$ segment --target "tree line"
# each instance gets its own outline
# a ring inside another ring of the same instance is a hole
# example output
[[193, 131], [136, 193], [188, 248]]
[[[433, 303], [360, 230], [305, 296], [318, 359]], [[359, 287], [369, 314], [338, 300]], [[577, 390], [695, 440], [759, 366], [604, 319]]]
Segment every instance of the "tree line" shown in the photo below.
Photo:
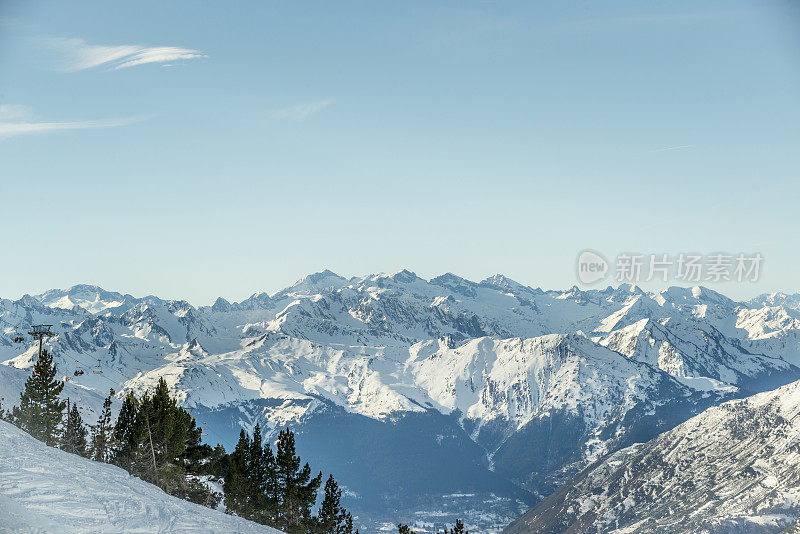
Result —
[[[322, 501], [314, 512], [323, 478], [322, 471], [313, 476], [308, 462], [303, 462], [296, 452], [294, 433], [287, 429], [281, 431], [275, 445], [265, 441], [258, 423], [251, 435], [242, 430], [235, 448], [229, 455], [219, 443], [214, 447], [202, 442], [202, 432], [191, 413], [179, 406], [162, 377], [153, 390], [138, 398], [131, 392], [123, 400], [116, 421], [112, 416], [113, 389], [109, 391], [95, 425], [85, 425], [77, 403], [61, 399], [65, 383], [57, 377], [57, 369], [50, 354], [45, 349], [35, 364], [20, 396], [19, 404], [6, 412], [0, 405], [0, 418], [9, 421], [44, 443], [93, 460], [113, 464], [177, 497], [216, 509], [224, 496], [226, 512], [294, 534], [355, 534], [352, 514], [341, 505], [342, 490], [332, 475], [327, 478], [322, 491]], [[467, 534], [460, 520], [452, 530], [445, 529], [443, 534]], [[223, 494], [212, 491], [204, 480], [222, 482]], [[414, 534], [407, 525], [398, 525], [399, 534]]]
[[[469, 531], [465, 530], [465, 527], [462, 521], [457, 519], [455, 524], [453, 528], [448, 529], [447, 527], [444, 528], [441, 534], [469, 534]], [[397, 524], [398, 534], [417, 534], [406, 524]]]
[[[43, 351], [26, 382], [18, 405], [6, 412], [0, 405], [0, 416], [46, 444], [94, 460], [113, 464], [177, 497], [214, 508], [225, 498], [226, 512], [283, 530], [289, 534], [353, 534], [353, 517], [341, 504], [342, 491], [331, 475], [325, 484], [321, 503], [314, 514], [323, 474], [312, 476], [310, 466], [296, 454], [294, 434], [289, 430], [281, 431], [273, 453], [271, 443], [265, 443], [258, 424], [252, 436], [242, 430], [235, 450], [228, 455], [220, 443], [213, 448], [202, 442], [202, 432], [191, 413], [179, 406], [162, 377], [153, 390], [138, 398], [131, 393], [124, 398], [116, 421], [112, 416], [113, 388], [104, 402], [96, 424], [87, 426], [83, 421], [77, 404], [61, 398], [65, 383], [57, 377], [57, 370], [50, 353]], [[223, 495], [215, 492], [202, 482], [205, 478], [223, 483]]]

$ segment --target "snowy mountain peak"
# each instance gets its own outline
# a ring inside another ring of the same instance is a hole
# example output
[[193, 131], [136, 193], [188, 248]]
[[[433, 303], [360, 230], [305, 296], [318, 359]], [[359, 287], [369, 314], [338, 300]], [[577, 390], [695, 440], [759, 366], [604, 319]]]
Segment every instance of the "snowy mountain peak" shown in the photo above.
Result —
[[[100, 403], [111, 385], [117, 392], [143, 394], [163, 377], [181, 402], [205, 413], [220, 441], [230, 447], [240, 428], [252, 429], [257, 422], [271, 433], [286, 424], [310, 432], [332, 423], [372, 430], [395, 443], [401, 433], [420, 443], [434, 436], [459, 436], [447, 452], [475, 450], [470, 465], [492, 465], [494, 478], [544, 495], [565, 477], [605, 454], [638, 439], [646, 439], [725, 399], [778, 386], [800, 376], [800, 311], [780, 305], [758, 306], [734, 302], [704, 288], [675, 288], [652, 294], [630, 285], [597, 290], [540, 291], [498, 274], [478, 284], [449, 272], [427, 282], [407, 269], [395, 274], [346, 279], [330, 271], [317, 272], [274, 294], [258, 293], [237, 304], [219, 298], [212, 306], [194, 307], [184, 300], [136, 299], [86, 286], [13, 301], [0, 299], [0, 363], [28, 370], [37, 349], [25, 333], [23, 343], [13, 342], [17, 331], [33, 324], [53, 324], [57, 335], [46, 344], [73, 387], [96, 393]], [[419, 473], [406, 473], [397, 480], [417, 480]], [[46, 306], [65, 298], [73, 306]], [[546, 465], [539, 460], [544, 446], [549, 451]], [[336, 454], [323, 446], [317, 454]]]
[[762, 294], [752, 299], [747, 302], [748, 306], [752, 307], [775, 306], [783, 306], [792, 309], [800, 309], [800, 293], [789, 294], [781, 292], [774, 292], [769, 294]]
[[411, 283], [416, 281], [421, 280], [415, 273], [406, 269], [402, 269], [390, 277], [394, 282], [401, 283]]
[[471, 281], [465, 279], [452, 273], [446, 273], [435, 278], [430, 281], [431, 284], [444, 287], [459, 295], [470, 297], [474, 297], [476, 293], [475, 289], [478, 285]]
[[278, 292], [273, 297], [294, 293], [308, 295], [316, 294], [321, 292], [340, 289], [348, 284], [349, 280], [336, 274], [330, 270], [326, 269], [325, 270], [307, 275], [288, 288]]
[[91, 313], [99, 313], [114, 308], [118, 308], [135, 299], [129, 295], [124, 295], [120, 293], [107, 291], [97, 285], [77, 284], [65, 290], [57, 289], [49, 290], [34, 297], [46, 306], [53, 308], [72, 309], [76, 307], [81, 308]]
[[496, 274], [481, 281], [480, 285], [489, 287], [493, 287], [501, 290], [513, 293], [527, 290], [530, 291], [530, 288], [511, 279], [501, 274]]
[[214, 303], [211, 307], [212, 310], [218, 312], [225, 312], [230, 311], [231, 307], [231, 303], [222, 297], [218, 297]]

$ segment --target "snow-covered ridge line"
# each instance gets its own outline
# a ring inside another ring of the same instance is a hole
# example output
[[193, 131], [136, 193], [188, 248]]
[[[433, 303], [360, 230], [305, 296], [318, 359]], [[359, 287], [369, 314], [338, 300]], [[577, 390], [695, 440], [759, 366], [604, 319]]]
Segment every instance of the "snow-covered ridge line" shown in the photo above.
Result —
[[719, 532], [777, 533], [800, 520], [800, 387], [800, 380], [772, 391], [713, 407], [649, 442], [621, 450], [575, 478], [508, 528], [506, 534], [573, 531], [580, 532], [646, 532], [667, 531], [676, 533]]
[[[86, 285], [14, 301], [0, 299], [0, 362], [23, 372], [31, 367], [36, 350], [30, 339], [14, 344], [14, 336], [32, 324], [52, 324], [57, 335], [47, 343], [72, 390], [92, 393], [81, 398], [101, 400], [112, 386], [120, 396], [131, 390], [140, 395], [163, 377], [182, 404], [194, 410], [210, 441], [232, 446], [240, 427], [249, 430], [257, 423], [270, 432], [287, 425], [328, 440], [331, 425], [345, 424], [375, 432], [375, 440], [400, 430], [404, 421], [414, 421], [417, 443], [436, 436], [426, 453], [434, 456], [452, 441], [446, 457], [475, 446], [463, 459], [483, 472], [485, 487], [497, 492], [503, 482], [542, 495], [599, 456], [669, 429], [709, 406], [731, 398], [780, 386], [800, 377], [800, 311], [789, 296], [774, 295], [740, 303], [706, 288], [671, 288], [655, 294], [627, 285], [597, 290], [550, 291], [529, 287], [499, 275], [476, 283], [449, 273], [426, 281], [406, 269], [395, 274], [345, 278], [324, 270], [274, 294], [258, 293], [238, 304], [219, 299], [211, 306], [195, 307], [185, 301], [134, 297]], [[313, 454], [346, 467], [349, 453], [343, 444], [337, 449], [319, 448]], [[387, 448], [385, 457], [376, 457], [372, 472], [393, 464], [391, 455], [404, 453]], [[362, 499], [377, 489], [367, 471], [360, 482]], [[14, 403], [13, 387], [6, 387], [6, 405]], [[448, 493], [470, 492], [462, 486], [445, 488]], [[536, 460], [547, 450], [547, 463]]]

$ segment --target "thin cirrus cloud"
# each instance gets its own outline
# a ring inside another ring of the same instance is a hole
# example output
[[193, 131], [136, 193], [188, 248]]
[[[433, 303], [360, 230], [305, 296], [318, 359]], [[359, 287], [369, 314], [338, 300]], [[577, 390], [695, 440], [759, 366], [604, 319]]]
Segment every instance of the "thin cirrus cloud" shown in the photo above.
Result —
[[148, 64], [165, 64], [180, 60], [207, 58], [201, 51], [178, 47], [165, 46], [161, 47], [145, 47], [137, 45], [121, 45], [115, 46], [93, 45], [87, 44], [84, 39], [76, 38], [52, 38], [45, 40], [44, 44], [62, 57], [62, 69], [71, 72], [85, 70], [100, 67], [106, 67], [110, 70], [115, 70]]
[[273, 118], [280, 119], [284, 119], [298, 121], [302, 121], [315, 114], [321, 111], [333, 103], [333, 99], [326, 99], [326, 100], [304, 103], [278, 109], [272, 110], [270, 114]]
[[671, 146], [659, 148], [652, 151], [653, 152], [666, 152], [679, 150], [690, 149], [695, 147], [692, 145], [678, 145], [676, 146]]
[[61, 131], [106, 128], [110, 128], [124, 126], [144, 120], [148, 117], [134, 117], [110, 119], [76, 121], [54, 122], [38, 120], [34, 115], [33, 110], [27, 106], [2, 104], [0, 108], [0, 140], [23, 135]]

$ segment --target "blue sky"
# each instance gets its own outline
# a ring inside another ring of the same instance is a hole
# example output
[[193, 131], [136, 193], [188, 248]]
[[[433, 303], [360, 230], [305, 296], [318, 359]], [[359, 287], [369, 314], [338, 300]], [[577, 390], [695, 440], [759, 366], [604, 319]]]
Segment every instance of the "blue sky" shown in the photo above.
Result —
[[220, 295], [236, 301], [258, 290], [274, 291], [311, 272], [327, 268], [348, 276], [408, 268], [427, 278], [449, 271], [477, 280], [498, 272], [534, 286], [562, 288], [576, 284], [574, 264], [577, 252], [588, 247], [605, 253], [762, 252], [764, 273], [757, 284], [723, 284], [716, 288], [738, 298], [772, 290], [799, 291], [797, 211], [800, 194], [800, 13], [789, 0], [758, 2], [296, 2], [3, 2], [0, 11], [0, 188], [6, 254], [0, 274], [0, 296], [9, 297], [85, 282], [136, 294], [153, 293], [205, 305]]

